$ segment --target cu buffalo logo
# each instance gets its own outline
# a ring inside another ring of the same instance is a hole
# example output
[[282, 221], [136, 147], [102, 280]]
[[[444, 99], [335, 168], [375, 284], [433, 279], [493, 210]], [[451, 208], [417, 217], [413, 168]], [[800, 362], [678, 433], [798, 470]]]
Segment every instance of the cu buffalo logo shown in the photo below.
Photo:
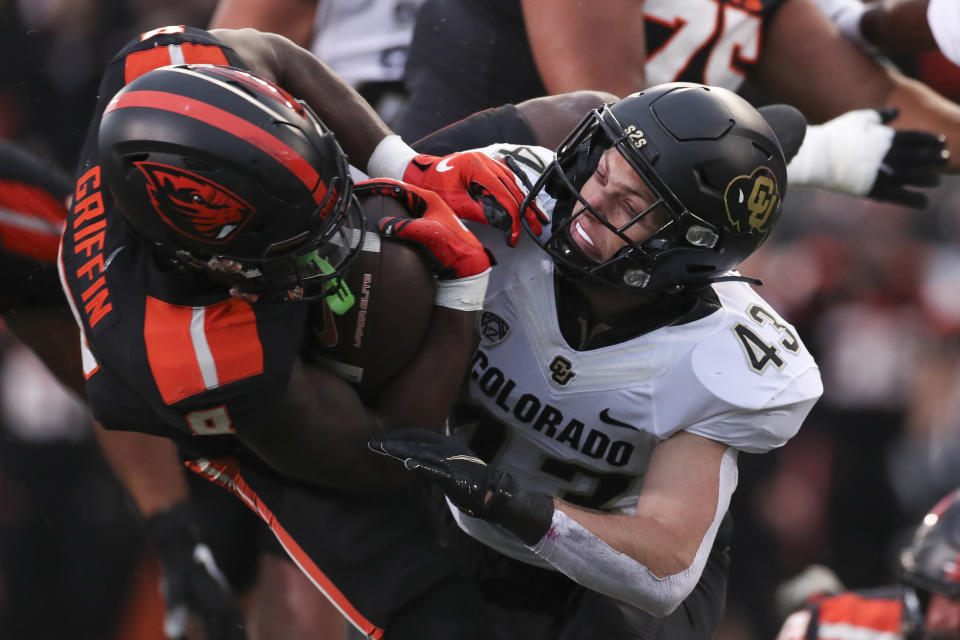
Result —
[[175, 167], [149, 162], [134, 163], [146, 177], [147, 189], [153, 206], [166, 223], [182, 234], [199, 241], [216, 244], [228, 242], [252, 217], [254, 210], [250, 205], [238, 196], [216, 183], [198, 175]]
[[773, 172], [768, 167], [757, 167], [750, 176], [738, 176], [728, 184], [724, 194], [725, 208], [729, 222], [739, 232], [755, 231], [761, 233], [769, 232], [780, 198], [780, 190]]

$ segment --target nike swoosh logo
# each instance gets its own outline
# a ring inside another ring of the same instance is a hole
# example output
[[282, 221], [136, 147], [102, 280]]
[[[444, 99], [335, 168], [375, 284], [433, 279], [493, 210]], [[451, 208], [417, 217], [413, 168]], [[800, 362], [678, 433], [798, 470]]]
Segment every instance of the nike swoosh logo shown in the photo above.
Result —
[[425, 171], [430, 168], [431, 164], [430, 162], [424, 162], [417, 160], [415, 157], [411, 162], [421, 171]]
[[640, 431], [642, 430], [628, 423], [612, 418], [609, 414], [609, 409], [605, 409], [600, 412], [599, 416], [601, 421], [609, 425], [627, 428], [633, 430]]
[[317, 338], [324, 346], [331, 348], [335, 347], [338, 342], [338, 333], [333, 313], [326, 303], [322, 301], [324, 326], [322, 331], [315, 329], [314, 331]]
[[454, 166], [450, 164], [450, 158], [445, 156], [436, 166], [436, 171], [439, 173], [447, 172], [453, 170]]

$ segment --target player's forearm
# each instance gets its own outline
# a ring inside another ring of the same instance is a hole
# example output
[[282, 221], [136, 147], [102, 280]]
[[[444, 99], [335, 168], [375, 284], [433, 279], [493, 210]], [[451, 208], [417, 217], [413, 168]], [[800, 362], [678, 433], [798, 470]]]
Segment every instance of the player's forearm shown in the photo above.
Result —
[[557, 499], [555, 503], [556, 508], [562, 511], [615, 551], [626, 555], [636, 562], [641, 564], [658, 577], [663, 577], [683, 571], [691, 565], [703, 535], [698, 535], [696, 541], [692, 541], [690, 533], [672, 523], [641, 515], [623, 515], [587, 510]]
[[377, 402], [377, 410], [387, 421], [391, 428], [418, 427], [439, 431], [450, 412], [461, 386], [469, 360], [476, 343], [475, 322], [476, 313], [435, 306], [424, 341], [414, 357], [383, 392]]
[[213, 34], [236, 52], [253, 71], [274, 81], [297, 98], [303, 99], [335, 134], [341, 146], [355, 166], [365, 166], [376, 145], [386, 136], [392, 133], [375, 111], [361, 96], [331, 69], [311, 53], [284, 37], [249, 29], [234, 30], [214, 30]]
[[347, 491], [375, 490], [407, 481], [403, 471], [370, 454], [366, 444], [371, 436], [384, 430], [382, 420], [371, 408], [365, 407], [353, 386], [330, 372], [298, 361], [292, 370], [284, 399], [269, 412], [270, 420], [247, 425], [236, 434], [257, 455], [280, 473], [293, 478]]
[[[644, 492], [639, 498], [635, 515], [617, 515], [594, 512], [558, 502], [548, 532], [531, 549], [554, 567], [586, 587], [635, 605], [657, 615], [667, 615], [686, 598], [699, 581], [737, 482], [736, 451], [694, 436], [683, 440], [668, 439], [659, 461], [655, 457], [648, 469]], [[694, 466], [681, 474], [665, 468], [678, 462]], [[701, 454], [713, 450], [708, 457], [696, 455], [698, 446]]]
[[210, 22], [209, 29], [234, 29], [250, 27], [266, 32], [272, 32], [285, 36], [297, 44], [304, 47], [309, 46], [314, 26], [314, 18], [318, 0], [220, 0]]
[[584, 89], [601, 90], [624, 96], [646, 87], [645, 63], [646, 58], [644, 2], [636, 0], [606, 0], [601, 3], [586, 3], [579, 0], [523, 0], [523, 14], [529, 41], [536, 66], [547, 93], [554, 94]]
[[947, 146], [950, 156], [946, 171], [952, 173], [960, 172], [960, 106], [937, 93], [921, 82], [903, 76], [892, 71], [893, 84], [887, 98], [887, 106], [896, 107], [900, 114], [890, 125], [897, 129], [911, 129], [929, 131], [943, 134], [946, 138]]
[[167, 510], [175, 505], [185, 503], [189, 496], [184, 467], [181, 463], [174, 444], [170, 440], [141, 433], [106, 430], [96, 423], [95, 433], [104, 454], [114, 472], [130, 494], [144, 519]]
[[573, 580], [589, 589], [631, 604], [656, 616], [667, 616], [692, 592], [700, 578], [714, 540], [717, 526], [711, 526], [703, 536], [696, 554], [690, 560], [677, 540], [690, 536], [688, 531], [678, 530], [655, 521], [631, 521], [634, 517], [593, 514], [558, 503], [548, 533], [531, 548], [536, 554]]

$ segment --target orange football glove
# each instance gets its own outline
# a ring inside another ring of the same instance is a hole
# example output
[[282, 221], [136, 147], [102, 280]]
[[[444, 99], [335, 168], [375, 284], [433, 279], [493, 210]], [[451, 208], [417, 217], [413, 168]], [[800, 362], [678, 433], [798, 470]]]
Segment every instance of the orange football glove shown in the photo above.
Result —
[[487, 272], [491, 266], [490, 257], [481, 243], [463, 224], [437, 193], [388, 179], [377, 179], [356, 183], [355, 194], [369, 193], [392, 197], [400, 201], [414, 218], [386, 217], [379, 220], [378, 227], [381, 235], [413, 242], [425, 248], [438, 278], [442, 280], [463, 279]]
[[[517, 183], [518, 177], [506, 164], [477, 151], [450, 154], [442, 157], [421, 154], [413, 158], [407, 166], [403, 176], [403, 182], [430, 190], [440, 195], [460, 218], [486, 224], [508, 232], [507, 244], [515, 247], [522, 230], [520, 207], [526, 195]], [[536, 234], [540, 233], [546, 218], [538, 208], [530, 207], [524, 213], [531, 228]]]

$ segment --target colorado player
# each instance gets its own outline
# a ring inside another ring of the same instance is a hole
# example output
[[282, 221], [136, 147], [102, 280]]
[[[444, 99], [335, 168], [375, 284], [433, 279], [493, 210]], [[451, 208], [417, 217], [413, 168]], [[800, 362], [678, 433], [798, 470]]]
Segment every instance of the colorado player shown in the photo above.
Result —
[[[468, 399], [451, 420], [458, 438], [413, 429], [372, 438], [371, 448], [399, 459], [443, 488], [460, 529], [490, 548], [479, 552], [475, 575], [506, 634], [522, 631], [532, 637], [708, 638], [722, 614], [727, 570], [725, 514], [737, 482], [737, 452], [762, 453], [787, 442], [822, 392], [818, 368], [790, 325], [763, 301], [733, 269], [768, 237], [779, 217], [786, 180], [785, 157], [778, 138], [799, 143], [804, 121], [788, 106], [769, 111], [768, 121], [741, 98], [721, 88], [679, 83], [657, 86], [590, 113], [553, 155], [543, 148], [496, 144], [484, 150], [523, 172], [529, 191], [526, 202], [552, 214], [552, 222], [541, 233], [527, 225], [533, 240], [501, 254], [490, 283], [480, 321], [481, 342], [467, 378]], [[402, 165], [405, 153], [386, 140], [373, 156]]]

